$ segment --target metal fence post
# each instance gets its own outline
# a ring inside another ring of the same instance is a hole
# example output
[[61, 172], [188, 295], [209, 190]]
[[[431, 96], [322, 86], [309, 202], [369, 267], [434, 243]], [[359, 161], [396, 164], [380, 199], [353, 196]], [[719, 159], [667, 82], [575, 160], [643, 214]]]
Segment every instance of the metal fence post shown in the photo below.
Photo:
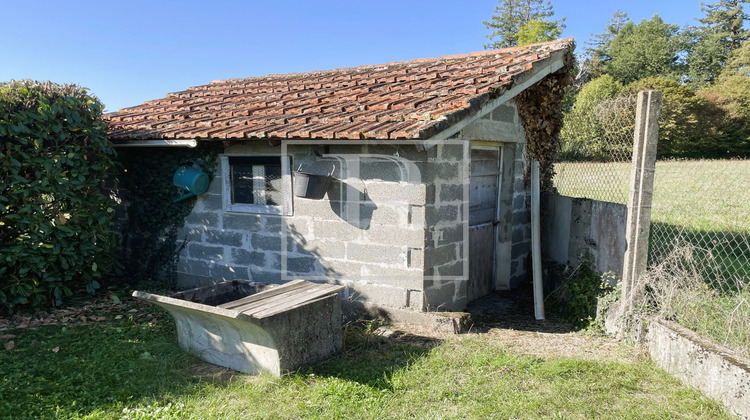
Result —
[[626, 232], [627, 248], [623, 266], [622, 293], [622, 307], [623, 313], [632, 310], [635, 287], [641, 276], [646, 270], [648, 255], [651, 209], [658, 136], [658, 122], [662, 98], [661, 91], [640, 91], [637, 100], [636, 122], [635, 126], [633, 154]]

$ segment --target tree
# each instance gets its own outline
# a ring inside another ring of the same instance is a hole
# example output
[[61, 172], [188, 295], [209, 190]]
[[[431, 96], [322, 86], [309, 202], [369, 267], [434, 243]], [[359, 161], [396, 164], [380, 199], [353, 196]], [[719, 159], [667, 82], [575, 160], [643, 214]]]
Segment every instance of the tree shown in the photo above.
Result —
[[687, 81], [694, 86], [702, 86], [713, 82], [718, 75], [732, 51], [737, 50], [744, 41], [750, 37], [750, 30], [744, 29], [744, 24], [748, 17], [742, 8], [742, 3], [750, 3], [750, 0], [720, 0], [717, 4], [702, 5], [702, 10], [705, 15], [700, 21], [702, 26], [688, 28], [685, 32], [687, 51], [686, 55], [688, 68]]
[[725, 114], [721, 121], [721, 129], [722, 135], [721, 152], [734, 156], [750, 156], [750, 41], [745, 41], [739, 48], [732, 52], [714, 85], [699, 91], [699, 94], [718, 106]]
[[686, 86], [674, 80], [662, 77], [649, 77], [632, 83], [625, 88], [627, 92], [634, 95], [643, 90], [662, 90], [662, 105], [659, 120], [659, 130], [658, 157], [706, 157], [713, 154], [718, 136], [715, 122], [709, 117], [714, 114], [710, 111], [705, 99]]
[[651, 20], [643, 20], [636, 26], [633, 22], [626, 22], [612, 40], [609, 50], [610, 59], [604, 66], [605, 72], [623, 84], [627, 84], [643, 78], [657, 76], [678, 79], [682, 73], [678, 60], [680, 51], [682, 50], [680, 40], [677, 36], [678, 26], [665, 23], [658, 15], [654, 15]]
[[[484, 26], [492, 32], [486, 36], [491, 42], [485, 45], [486, 50], [519, 46], [519, 34], [523, 28], [527, 40], [535, 33], [537, 37], [550, 36], [558, 31], [562, 33], [565, 27], [564, 22], [565, 18], [557, 20], [551, 20], [554, 13], [550, 0], [499, 0], [489, 21], [483, 21]], [[528, 27], [524, 28], [531, 21], [538, 21], [547, 25], [532, 24]]]
[[518, 29], [518, 46], [522, 46], [541, 42], [550, 41], [559, 38], [562, 32], [562, 28], [556, 23], [532, 19]]
[[582, 69], [583, 77], [588, 80], [596, 78], [603, 74], [605, 64], [611, 60], [610, 51], [612, 42], [625, 24], [631, 21], [627, 14], [618, 9], [607, 23], [605, 33], [594, 35], [593, 40], [589, 41], [582, 60]]

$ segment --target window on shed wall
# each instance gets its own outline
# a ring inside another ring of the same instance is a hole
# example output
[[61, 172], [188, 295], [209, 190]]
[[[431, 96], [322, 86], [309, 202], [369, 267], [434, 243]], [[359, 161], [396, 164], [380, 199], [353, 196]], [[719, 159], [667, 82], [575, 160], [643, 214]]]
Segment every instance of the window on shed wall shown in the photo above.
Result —
[[222, 161], [224, 188], [224, 207], [226, 211], [250, 213], [292, 215], [292, 192], [290, 167], [291, 167], [290, 157], [286, 156], [223, 156]]

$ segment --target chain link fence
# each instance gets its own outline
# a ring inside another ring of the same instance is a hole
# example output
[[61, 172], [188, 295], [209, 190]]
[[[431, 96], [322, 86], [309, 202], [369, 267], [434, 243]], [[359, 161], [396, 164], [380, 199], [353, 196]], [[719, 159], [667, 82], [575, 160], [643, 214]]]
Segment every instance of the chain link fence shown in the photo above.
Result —
[[[656, 163], [651, 217], [648, 271], [640, 281], [641, 303], [659, 314], [750, 357], [750, 228], [750, 160], [661, 160]], [[626, 204], [628, 200], [635, 118], [635, 96], [626, 96], [602, 102], [588, 115], [565, 120], [566, 126], [561, 134], [561, 149], [555, 168], [554, 187], [562, 195]]]
[[628, 203], [629, 183], [633, 144], [633, 133], [635, 121], [636, 95], [627, 95], [605, 100], [594, 106], [591, 112], [570, 115], [566, 118], [564, 127], [561, 133], [561, 149], [555, 165], [556, 174], [553, 181], [558, 193], [566, 196], [579, 197], [624, 204]]

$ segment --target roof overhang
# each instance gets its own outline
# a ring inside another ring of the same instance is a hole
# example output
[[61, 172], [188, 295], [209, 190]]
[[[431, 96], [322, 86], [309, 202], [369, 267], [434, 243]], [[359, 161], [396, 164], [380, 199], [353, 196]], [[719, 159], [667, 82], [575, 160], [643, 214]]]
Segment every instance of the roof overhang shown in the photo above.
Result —
[[113, 142], [113, 146], [117, 148], [138, 147], [184, 147], [193, 148], [197, 146], [197, 139], [153, 139], [151, 140], [137, 140]]
[[534, 63], [532, 69], [516, 77], [512, 86], [503, 92], [497, 97], [490, 100], [469, 116], [443, 130], [423, 141], [424, 148], [429, 149], [453, 136], [470, 124], [480, 119], [499, 106], [509, 101], [522, 92], [538, 82], [548, 75], [556, 72], [565, 66], [565, 58], [566, 52], [560, 51], [544, 60]]

